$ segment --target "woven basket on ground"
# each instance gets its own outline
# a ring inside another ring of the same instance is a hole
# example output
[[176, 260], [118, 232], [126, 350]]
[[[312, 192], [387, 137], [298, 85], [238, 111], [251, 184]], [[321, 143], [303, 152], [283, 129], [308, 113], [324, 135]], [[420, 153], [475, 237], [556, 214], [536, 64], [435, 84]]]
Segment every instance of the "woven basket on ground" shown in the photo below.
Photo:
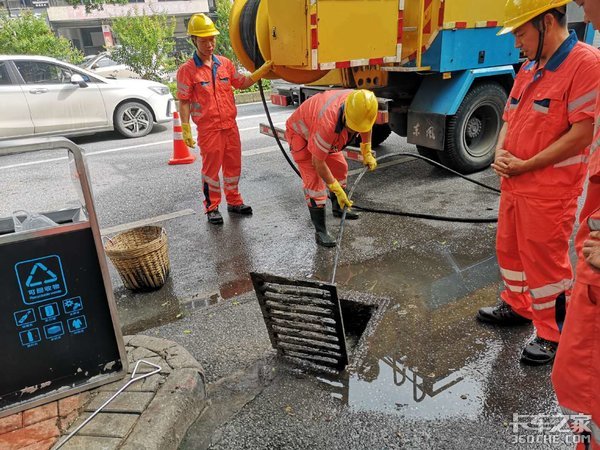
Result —
[[133, 290], [157, 289], [163, 286], [170, 271], [170, 263], [168, 255], [168, 245], [166, 232], [162, 227], [154, 226], [144, 226], [125, 231], [108, 240], [105, 244], [105, 252], [117, 270], [126, 288]]

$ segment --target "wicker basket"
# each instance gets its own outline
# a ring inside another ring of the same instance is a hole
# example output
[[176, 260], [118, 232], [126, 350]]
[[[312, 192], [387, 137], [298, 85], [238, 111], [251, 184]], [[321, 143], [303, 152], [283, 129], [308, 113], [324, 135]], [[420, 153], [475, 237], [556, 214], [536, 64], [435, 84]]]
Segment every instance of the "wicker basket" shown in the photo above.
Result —
[[170, 271], [170, 263], [168, 255], [168, 245], [166, 232], [162, 227], [154, 226], [146, 226], [136, 228], [120, 233], [105, 243], [105, 252], [117, 270], [126, 288], [133, 290], [148, 290], [157, 289], [163, 286]]

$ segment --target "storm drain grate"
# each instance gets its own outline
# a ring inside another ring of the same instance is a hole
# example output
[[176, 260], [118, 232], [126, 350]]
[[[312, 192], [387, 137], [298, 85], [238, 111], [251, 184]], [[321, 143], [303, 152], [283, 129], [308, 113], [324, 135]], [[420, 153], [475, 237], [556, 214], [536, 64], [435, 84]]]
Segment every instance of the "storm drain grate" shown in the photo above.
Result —
[[320, 370], [343, 370], [348, 363], [348, 357], [342, 315], [336, 286], [318, 281], [291, 279], [268, 274], [250, 273], [273, 348], [277, 350], [279, 355], [294, 362], [299, 362]]

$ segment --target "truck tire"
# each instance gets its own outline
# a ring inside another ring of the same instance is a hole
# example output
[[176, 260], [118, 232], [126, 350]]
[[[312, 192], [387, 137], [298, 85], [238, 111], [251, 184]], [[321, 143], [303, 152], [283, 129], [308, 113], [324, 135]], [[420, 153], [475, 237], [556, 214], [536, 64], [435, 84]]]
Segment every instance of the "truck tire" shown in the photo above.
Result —
[[[375, 124], [372, 129], [371, 142], [372, 148], [377, 147], [383, 143], [391, 133], [392, 131], [388, 124]], [[356, 137], [347, 145], [354, 147], [359, 147], [361, 142], [360, 135], [357, 134]]]
[[470, 89], [455, 115], [449, 116], [447, 121], [445, 150], [439, 153], [440, 161], [445, 165], [463, 174], [472, 173], [487, 168], [493, 161], [498, 134], [502, 126], [502, 117], [507, 98], [505, 90], [497, 83], [489, 82], [476, 85]]
[[420, 155], [436, 162], [440, 162], [440, 151], [419, 145], [417, 145], [417, 150], [419, 154]]
[[372, 141], [372, 147], [376, 147], [380, 145], [388, 138], [392, 131], [388, 124], [376, 124], [373, 126], [371, 139]]

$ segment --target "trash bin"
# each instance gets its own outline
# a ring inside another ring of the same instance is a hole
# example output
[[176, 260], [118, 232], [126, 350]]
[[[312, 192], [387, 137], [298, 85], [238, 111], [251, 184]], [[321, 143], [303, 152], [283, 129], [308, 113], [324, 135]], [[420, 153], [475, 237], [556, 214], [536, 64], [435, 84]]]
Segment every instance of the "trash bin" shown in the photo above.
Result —
[[145, 226], [132, 229], [118, 234], [112, 238], [106, 238], [105, 245], [105, 252], [117, 270], [126, 288], [134, 291], [159, 289], [163, 286], [170, 271], [170, 262], [168, 254], [168, 244], [166, 232], [163, 227], [153, 226]]

